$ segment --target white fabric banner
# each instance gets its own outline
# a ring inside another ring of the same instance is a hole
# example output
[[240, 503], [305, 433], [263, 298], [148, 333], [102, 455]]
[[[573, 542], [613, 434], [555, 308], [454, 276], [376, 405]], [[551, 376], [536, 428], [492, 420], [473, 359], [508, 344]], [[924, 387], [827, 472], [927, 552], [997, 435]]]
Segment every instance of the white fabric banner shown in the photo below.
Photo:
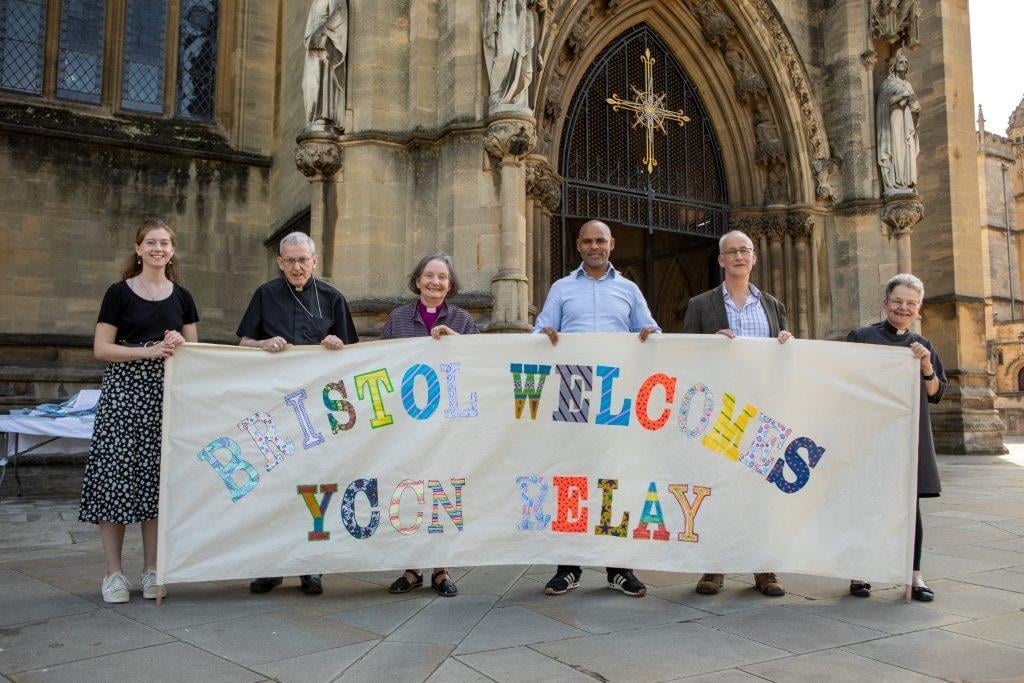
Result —
[[909, 581], [914, 524], [920, 373], [908, 349], [816, 341], [790, 341], [656, 334], [643, 343], [630, 334], [564, 334], [555, 348], [544, 335], [485, 335], [363, 343], [334, 352], [316, 347], [296, 347], [275, 355], [253, 349], [199, 344], [182, 346], [167, 364], [164, 398], [158, 566], [160, 583], [420, 567], [558, 563], [695, 572], [792, 572], [900, 583]]

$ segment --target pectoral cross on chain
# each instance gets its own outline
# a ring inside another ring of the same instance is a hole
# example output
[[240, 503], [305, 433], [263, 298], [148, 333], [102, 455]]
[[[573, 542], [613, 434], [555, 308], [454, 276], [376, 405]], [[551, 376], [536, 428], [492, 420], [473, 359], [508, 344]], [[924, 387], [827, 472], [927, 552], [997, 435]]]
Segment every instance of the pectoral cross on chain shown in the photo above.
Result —
[[646, 152], [642, 163], [646, 165], [648, 173], [652, 173], [657, 163], [654, 153], [654, 131], [656, 127], [664, 134], [668, 134], [663, 123], [667, 120], [676, 121], [681, 126], [690, 120], [682, 110], [675, 111], [664, 108], [666, 93], [658, 94], [653, 91], [653, 66], [656, 60], [651, 56], [649, 48], [646, 47], [644, 55], [640, 57], [644, 64], [645, 74], [645, 88], [642, 92], [632, 85], [629, 85], [635, 96], [632, 101], [621, 100], [616, 92], [605, 101], [616, 111], [624, 109], [635, 113], [634, 128], [642, 124], [646, 129]]

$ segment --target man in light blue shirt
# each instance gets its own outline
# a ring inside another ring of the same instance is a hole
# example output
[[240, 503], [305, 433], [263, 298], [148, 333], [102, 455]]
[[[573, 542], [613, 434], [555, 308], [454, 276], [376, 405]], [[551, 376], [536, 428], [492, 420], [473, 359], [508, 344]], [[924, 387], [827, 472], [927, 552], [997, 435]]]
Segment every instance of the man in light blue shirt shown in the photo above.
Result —
[[[637, 332], [642, 343], [651, 333], [662, 331], [651, 315], [648, 305], [637, 285], [620, 274], [608, 260], [615, 244], [609, 228], [604, 222], [593, 220], [582, 225], [576, 244], [582, 260], [580, 267], [555, 283], [550, 290], [541, 313], [537, 316], [533, 332], [546, 334], [553, 345], [558, 343], [558, 332]], [[647, 587], [638, 580], [630, 569], [606, 568], [608, 587], [634, 597], [643, 597]], [[555, 575], [544, 587], [547, 595], [562, 594], [579, 586], [582, 570], [580, 566], [559, 565]]]

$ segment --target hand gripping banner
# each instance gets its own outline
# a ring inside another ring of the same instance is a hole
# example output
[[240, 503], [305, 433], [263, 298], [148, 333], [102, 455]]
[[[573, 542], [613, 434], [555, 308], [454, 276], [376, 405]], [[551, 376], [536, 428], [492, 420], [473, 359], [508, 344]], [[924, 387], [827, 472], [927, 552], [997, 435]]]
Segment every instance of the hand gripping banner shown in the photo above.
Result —
[[420, 567], [543, 563], [630, 567], [682, 572], [793, 572], [901, 583], [909, 581], [915, 505], [919, 372], [908, 350], [854, 344], [655, 334], [644, 343], [631, 334], [564, 334], [554, 348], [544, 335], [484, 335], [362, 343], [337, 351], [298, 346], [278, 355], [235, 346], [184, 345], [167, 363], [164, 397], [158, 565], [160, 583]]

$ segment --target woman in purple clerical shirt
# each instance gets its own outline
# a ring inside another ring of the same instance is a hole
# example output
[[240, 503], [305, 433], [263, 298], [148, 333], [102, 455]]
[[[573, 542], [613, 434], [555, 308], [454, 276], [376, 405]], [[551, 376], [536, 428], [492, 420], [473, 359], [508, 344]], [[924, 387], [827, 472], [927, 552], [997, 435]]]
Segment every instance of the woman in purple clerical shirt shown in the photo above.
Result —
[[[436, 252], [422, 257], [409, 277], [409, 288], [419, 297], [416, 301], [400, 306], [390, 313], [382, 328], [380, 340], [430, 336], [437, 340], [444, 335], [477, 334], [481, 330], [467, 311], [446, 301], [447, 296], [455, 296], [460, 289], [450, 256], [443, 252]], [[416, 569], [408, 569], [388, 587], [390, 593], [405, 593], [423, 585], [422, 571]], [[456, 596], [458, 590], [444, 567], [434, 568], [431, 581], [432, 588], [440, 595], [446, 597]]]

